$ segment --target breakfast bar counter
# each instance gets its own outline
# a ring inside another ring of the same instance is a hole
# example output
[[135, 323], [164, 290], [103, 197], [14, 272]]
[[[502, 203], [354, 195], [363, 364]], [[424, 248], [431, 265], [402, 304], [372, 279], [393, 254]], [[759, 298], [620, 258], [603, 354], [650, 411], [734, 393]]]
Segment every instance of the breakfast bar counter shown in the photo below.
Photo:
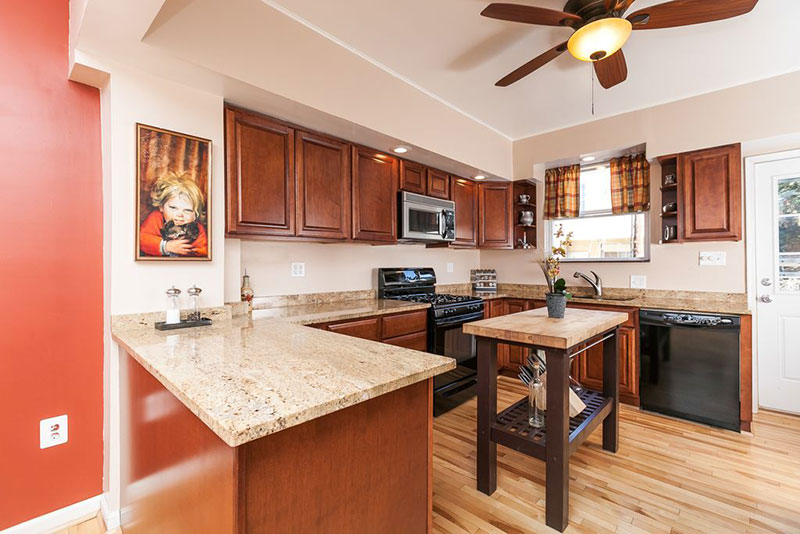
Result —
[[[219, 321], [207, 327], [161, 332], [132, 320], [119, 319], [111, 332], [120, 349], [120, 375], [122, 524], [126, 534], [165, 532], [172, 534], [252, 534], [282, 532], [429, 532], [431, 527], [432, 479], [432, 377], [456, 367], [453, 359], [295, 324], [344, 315], [417, 308], [376, 302], [373, 306], [343, 303], [325, 308], [274, 313], [272, 318], [253, 319], [248, 316]], [[140, 325], [129, 329], [119, 325]]]
[[[498, 443], [546, 462], [546, 525], [563, 532], [568, 523], [569, 499], [569, 457], [599, 424], [603, 424], [603, 449], [615, 453], [618, 448], [618, 417], [619, 405], [618, 386], [619, 364], [617, 330], [627, 319], [626, 313], [568, 308], [563, 319], [548, 318], [546, 307], [471, 323], [463, 326], [464, 333], [476, 335], [478, 346], [477, 482], [478, 489], [489, 496], [495, 491], [497, 482], [496, 447]], [[528, 425], [528, 399], [524, 398], [499, 414], [497, 410], [497, 342], [521, 346], [534, 350], [543, 349], [546, 355], [545, 363], [547, 371], [545, 428], [536, 429]], [[569, 372], [571, 359], [592, 344], [603, 340], [603, 392], [584, 390], [580, 396], [587, 407], [574, 418], [569, 418]]]

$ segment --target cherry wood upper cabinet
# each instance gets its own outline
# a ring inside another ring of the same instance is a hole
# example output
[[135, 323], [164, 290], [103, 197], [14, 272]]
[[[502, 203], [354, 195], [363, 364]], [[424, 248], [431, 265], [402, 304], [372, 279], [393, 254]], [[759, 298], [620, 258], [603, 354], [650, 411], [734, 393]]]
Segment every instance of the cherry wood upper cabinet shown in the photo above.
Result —
[[455, 203], [455, 213], [456, 231], [455, 240], [451, 245], [461, 247], [476, 247], [478, 240], [478, 184], [473, 181], [462, 178], [452, 177], [450, 187], [452, 199]]
[[295, 135], [296, 180], [297, 186], [297, 235], [303, 237], [347, 240], [350, 236], [350, 211], [351, 207], [350, 184], [350, 145], [345, 142], [314, 133], [297, 131]]
[[426, 195], [427, 180], [426, 167], [420, 164], [410, 161], [400, 160], [400, 190]]
[[513, 249], [512, 192], [512, 182], [485, 182], [478, 184], [479, 212], [479, 228], [478, 235], [480, 248]]
[[427, 171], [427, 195], [441, 199], [450, 200], [450, 177], [448, 174], [441, 171], [429, 168]]
[[257, 114], [226, 107], [226, 150], [227, 198], [226, 231], [229, 236], [293, 236], [295, 230], [294, 130], [290, 127]]
[[720, 147], [679, 154], [678, 160], [680, 191], [680, 202], [683, 208], [683, 241], [722, 240], [733, 240], [737, 241], [741, 239], [742, 208], [741, 147], [739, 143]]
[[354, 146], [352, 150], [352, 217], [353, 239], [370, 242], [393, 243], [397, 241], [397, 210], [399, 178], [399, 161], [395, 158], [368, 148]]

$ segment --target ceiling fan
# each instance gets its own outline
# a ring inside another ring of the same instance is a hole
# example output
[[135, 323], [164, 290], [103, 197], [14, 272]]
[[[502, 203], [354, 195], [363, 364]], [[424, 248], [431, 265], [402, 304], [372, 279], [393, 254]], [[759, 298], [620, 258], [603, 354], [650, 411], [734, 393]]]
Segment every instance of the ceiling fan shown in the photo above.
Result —
[[530, 6], [505, 3], [493, 3], [484, 9], [480, 15], [495, 19], [548, 26], [565, 26], [573, 29], [574, 33], [568, 40], [552, 48], [510, 73], [495, 84], [501, 87], [509, 86], [553, 60], [567, 50], [577, 59], [594, 63], [595, 72], [601, 85], [608, 89], [626, 80], [628, 71], [622, 48], [633, 30], [644, 30], [677, 27], [726, 19], [749, 13], [759, 0], [674, 0], [642, 9], [622, 18], [635, 0], [568, 0], [563, 11]]

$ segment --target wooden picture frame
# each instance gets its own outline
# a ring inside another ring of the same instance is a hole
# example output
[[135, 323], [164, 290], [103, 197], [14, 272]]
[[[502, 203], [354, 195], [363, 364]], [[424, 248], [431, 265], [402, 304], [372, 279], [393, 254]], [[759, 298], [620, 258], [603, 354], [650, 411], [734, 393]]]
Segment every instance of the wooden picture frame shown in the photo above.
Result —
[[138, 123], [136, 127], [136, 196], [135, 261], [212, 261], [211, 211], [211, 140]]

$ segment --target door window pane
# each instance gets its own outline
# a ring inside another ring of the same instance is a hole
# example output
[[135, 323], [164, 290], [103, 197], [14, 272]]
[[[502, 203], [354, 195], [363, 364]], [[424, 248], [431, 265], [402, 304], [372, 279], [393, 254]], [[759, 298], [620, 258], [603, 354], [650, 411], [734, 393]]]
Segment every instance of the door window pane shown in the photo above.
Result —
[[789, 178], [778, 181], [779, 212], [781, 215], [794, 214], [800, 214], [800, 178]]
[[780, 292], [800, 292], [800, 178], [786, 178], [778, 181], [778, 242], [779, 246], [778, 255], [778, 286]]

